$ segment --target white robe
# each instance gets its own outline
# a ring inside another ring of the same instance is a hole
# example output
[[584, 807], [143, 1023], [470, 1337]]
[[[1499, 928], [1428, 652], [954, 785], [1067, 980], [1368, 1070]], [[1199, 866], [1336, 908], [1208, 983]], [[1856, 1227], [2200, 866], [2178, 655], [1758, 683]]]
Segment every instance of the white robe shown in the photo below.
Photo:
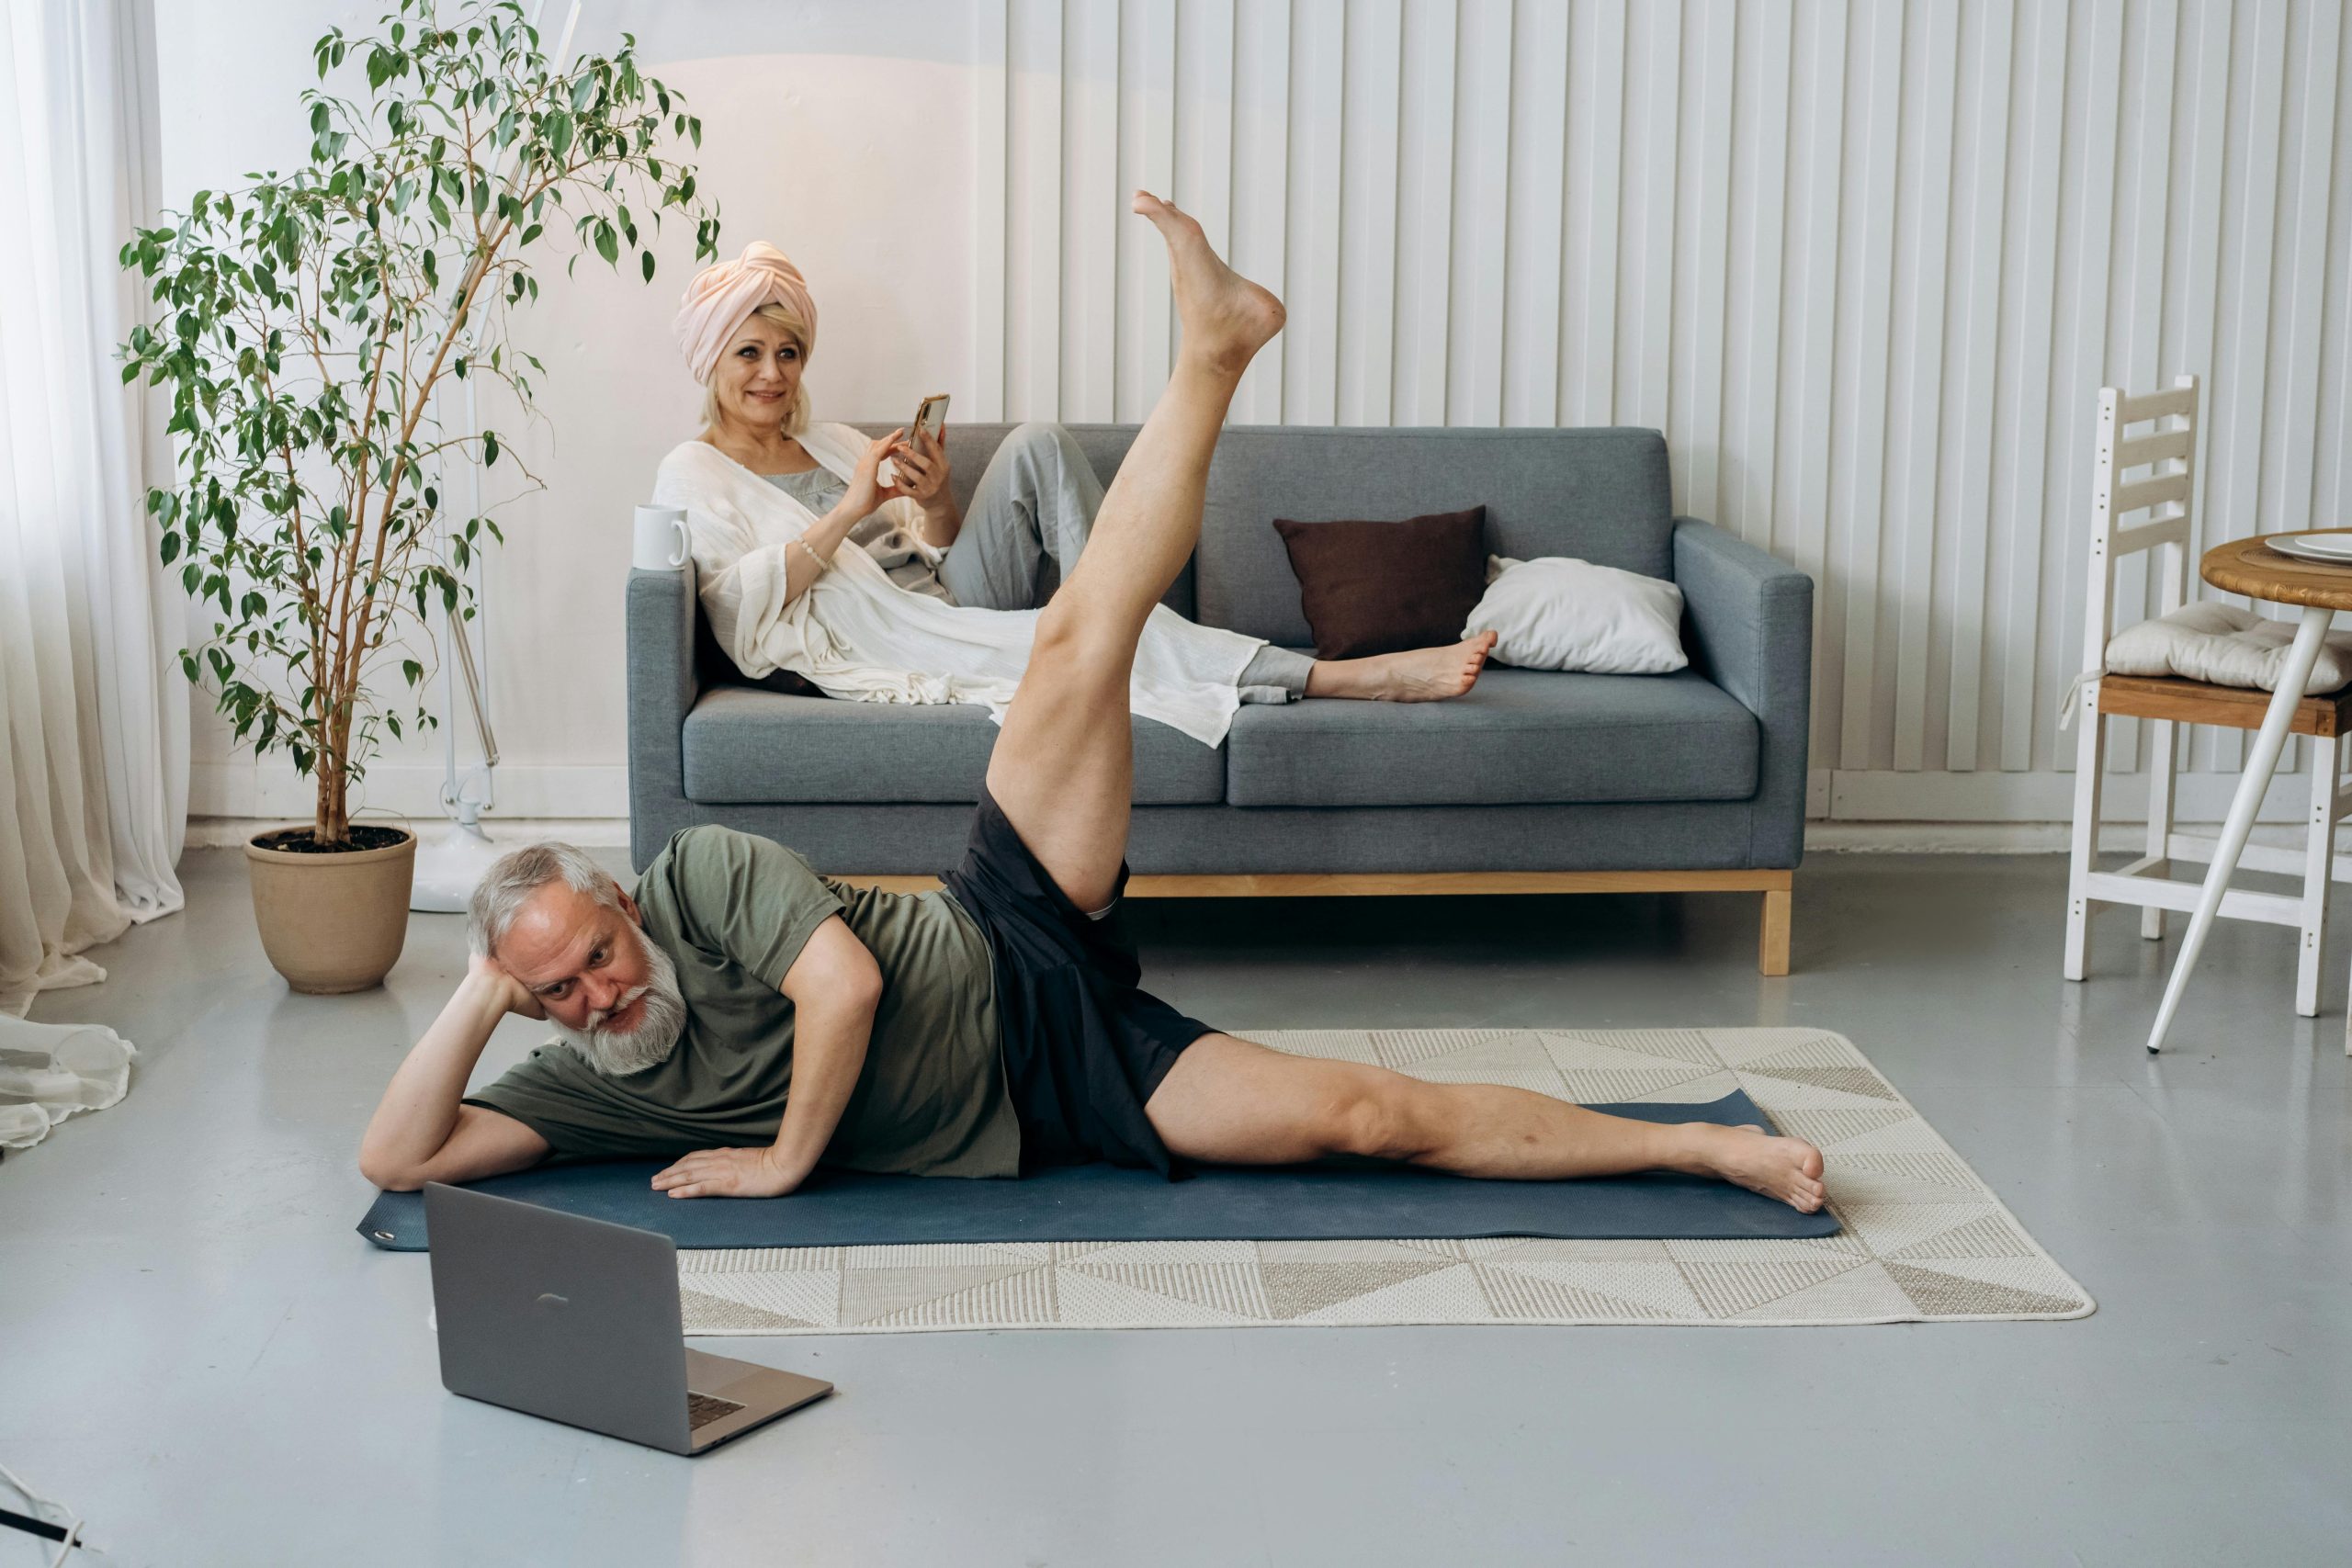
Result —
[[[1038, 613], [958, 606], [900, 589], [863, 549], [845, 547], [802, 595], [787, 604], [785, 547], [820, 521], [806, 506], [702, 440], [688, 440], [662, 459], [652, 501], [685, 509], [701, 602], [718, 641], [747, 676], [756, 679], [782, 668], [803, 675], [831, 697], [917, 704], [968, 703], [985, 705], [1000, 724], [1028, 660]], [[1154, 607], [1140, 642], [1131, 681], [1130, 709], [1213, 747], [1221, 744], [1238, 703], [1238, 679], [1264, 642], [1189, 621], [1163, 606]], [[797, 437], [806, 450], [834, 475], [849, 482], [867, 440], [848, 425], [816, 424]], [[921, 508], [910, 498], [886, 502], [881, 513], [920, 537]]]

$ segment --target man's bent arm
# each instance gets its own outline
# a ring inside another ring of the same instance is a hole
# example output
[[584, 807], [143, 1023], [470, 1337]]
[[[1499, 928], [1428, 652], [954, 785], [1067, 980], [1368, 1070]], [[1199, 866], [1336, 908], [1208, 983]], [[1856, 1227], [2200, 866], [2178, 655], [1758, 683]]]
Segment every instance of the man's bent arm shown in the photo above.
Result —
[[791, 1089], [775, 1143], [769, 1153], [770, 1164], [795, 1187], [813, 1169], [831, 1141], [862, 1073], [882, 987], [879, 966], [838, 915], [820, 925], [787, 971], [781, 990], [794, 1004], [796, 1013]]
[[358, 1162], [363, 1176], [387, 1190], [415, 1190], [429, 1180], [462, 1181], [524, 1168], [545, 1156], [550, 1147], [542, 1137], [510, 1116], [459, 1104], [467, 1081], [494, 1029], [509, 1009], [512, 982], [478, 960], [439, 1016], [397, 1069], [363, 1138]]

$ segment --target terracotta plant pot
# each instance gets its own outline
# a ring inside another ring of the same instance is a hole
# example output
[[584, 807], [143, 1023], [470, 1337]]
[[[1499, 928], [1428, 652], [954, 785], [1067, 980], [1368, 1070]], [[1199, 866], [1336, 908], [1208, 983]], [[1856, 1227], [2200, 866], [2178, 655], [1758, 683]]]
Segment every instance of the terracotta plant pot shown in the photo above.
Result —
[[255, 835], [246, 847], [254, 906], [266, 953], [293, 991], [308, 994], [341, 994], [376, 987], [399, 959], [404, 943], [417, 839], [403, 829], [398, 842], [377, 848], [336, 852], [302, 852], [266, 847], [285, 834], [309, 832], [299, 827], [273, 829]]

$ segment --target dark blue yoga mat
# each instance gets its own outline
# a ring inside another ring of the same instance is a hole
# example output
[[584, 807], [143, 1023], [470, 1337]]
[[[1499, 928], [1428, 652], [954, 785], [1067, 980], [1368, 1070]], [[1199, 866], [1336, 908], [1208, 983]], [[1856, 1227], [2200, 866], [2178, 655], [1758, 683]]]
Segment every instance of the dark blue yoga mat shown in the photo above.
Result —
[[[1208, 1168], [1172, 1184], [1151, 1172], [1099, 1165], [1051, 1168], [1017, 1180], [968, 1180], [820, 1171], [794, 1195], [772, 1200], [673, 1200], [648, 1185], [665, 1160], [626, 1160], [543, 1167], [473, 1183], [479, 1190], [668, 1235], [684, 1249], [1029, 1241], [1269, 1240], [1527, 1236], [1568, 1239], [1804, 1238], [1836, 1235], [1839, 1224], [1826, 1212], [1804, 1216], [1782, 1203], [1713, 1179], [1667, 1173], [1553, 1182], [1480, 1181], [1409, 1168]], [[422, 1194], [381, 1192], [356, 1228], [379, 1247], [399, 1252], [428, 1249]], [[1770, 1122], [1743, 1092], [1704, 1104], [1626, 1103], [1592, 1108], [1647, 1122]]]

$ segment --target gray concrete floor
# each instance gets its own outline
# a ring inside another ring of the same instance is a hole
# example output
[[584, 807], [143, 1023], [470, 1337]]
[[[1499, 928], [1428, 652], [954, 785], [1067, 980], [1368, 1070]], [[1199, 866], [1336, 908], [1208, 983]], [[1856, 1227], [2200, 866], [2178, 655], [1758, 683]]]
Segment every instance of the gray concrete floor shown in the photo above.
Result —
[[[2285, 1563], [2342, 1561], [2352, 1512], [2352, 1213], [2340, 942], [2320, 1020], [2291, 1015], [2291, 936], [2231, 922], [2218, 931], [2165, 1058], [2142, 1051], [2173, 942], [2142, 943], [2129, 912], [2101, 918], [2089, 985], [2058, 978], [2064, 865], [2057, 858], [1815, 857], [1798, 879], [1795, 976], [1756, 976], [1754, 899], [1731, 897], [1147, 905], [1137, 922], [1153, 983], [1181, 1007], [1238, 1027], [1814, 1023], [1849, 1034], [2102, 1303], [2088, 1321], [1823, 1329], [1450, 1328], [959, 1334], [712, 1341], [711, 1348], [835, 1380], [840, 1396], [692, 1463], [448, 1396], [438, 1385], [425, 1258], [373, 1251], [350, 1228], [369, 1197], [353, 1152], [382, 1083], [463, 968], [460, 921], [420, 915], [388, 988], [345, 999], [292, 997], [262, 957], [234, 853], [188, 856], [189, 909], [102, 951], [108, 984], [41, 998], [36, 1018], [109, 1022], [142, 1048], [130, 1097], [0, 1165], [0, 1459], [88, 1517], [91, 1561], [128, 1564], [1126, 1564], [1649, 1563]], [[512, 1020], [483, 1064], [495, 1072], [534, 1038]], [[0, 1530], [0, 1568], [35, 1562], [29, 1541]]]

